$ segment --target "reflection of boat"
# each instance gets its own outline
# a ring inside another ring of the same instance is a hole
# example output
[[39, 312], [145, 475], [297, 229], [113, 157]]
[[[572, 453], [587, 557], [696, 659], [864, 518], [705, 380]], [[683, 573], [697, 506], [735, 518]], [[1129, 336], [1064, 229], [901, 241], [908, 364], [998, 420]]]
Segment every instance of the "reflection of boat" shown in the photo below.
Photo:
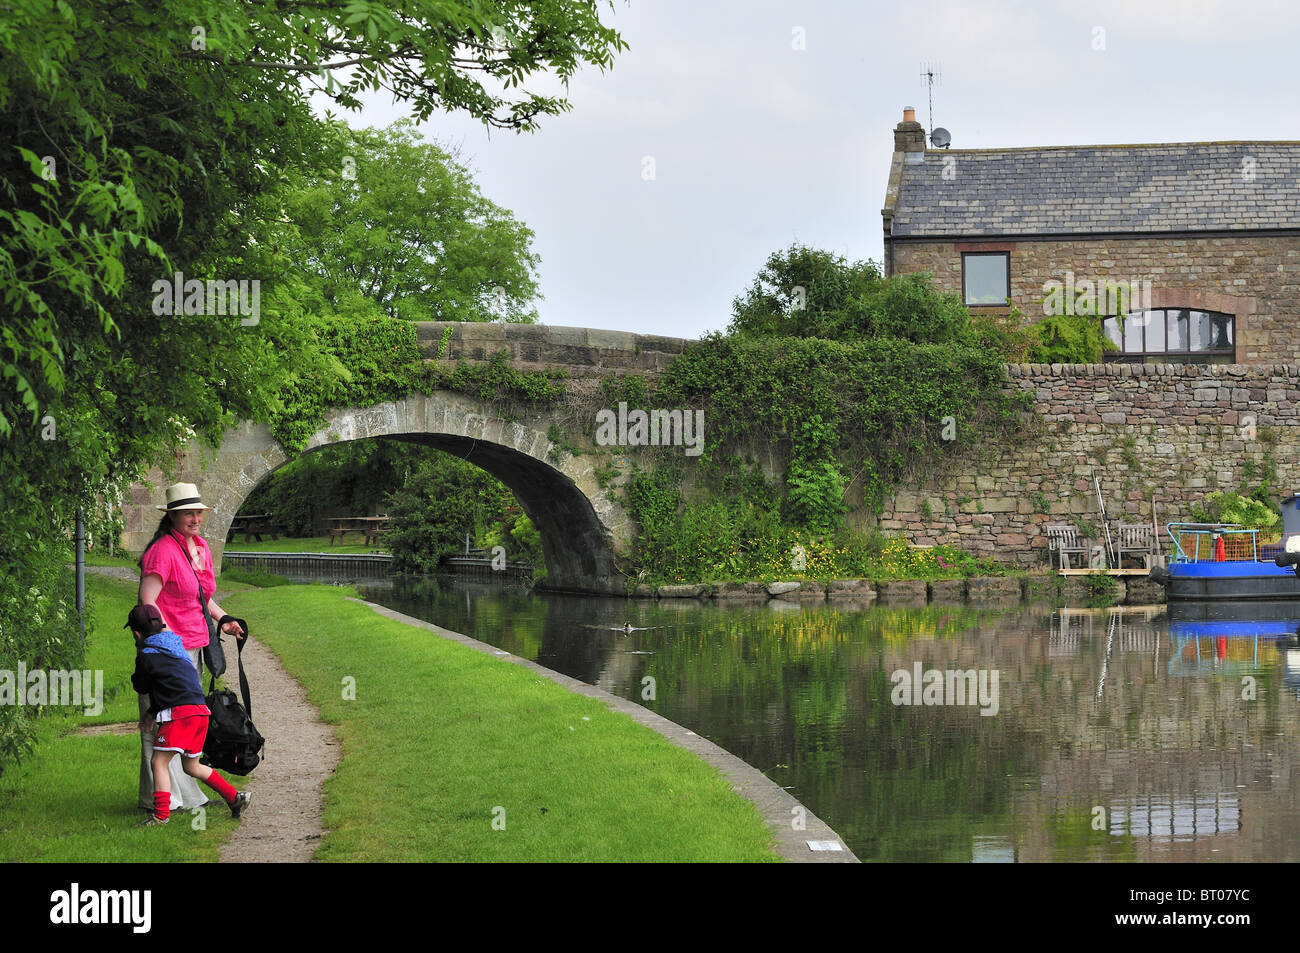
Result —
[[1221, 673], [1252, 672], [1259, 668], [1261, 648], [1277, 650], [1279, 642], [1293, 644], [1300, 629], [1300, 606], [1293, 601], [1239, 601], [1170, 603], [1168, 610], [1171, 653], [1167, 670], [1173, 675], [1188, 675], [1209, 672]]
[[1293, 555], [1280, 553], [1280, 547], [1260, 544], [1257, 531], [1227, 524], [1189, 523], [1169, 523], [1166, 528], [1174, 544], [1174, 554], [1167, 566], [1152, 569], [1151, 578], [1165, 586], [1169, 603], [1183, 600], [1300, 599], [1300, 578], [1292, 565], [1277, 565], [1275, 559]]
[[1170, 603], [1167, 609], [1170, 635], [1182, 638], [1210, 637], [1279, 639], [1295, 636], [1300, 626], [1300, 605], [1293, 601], [1274, 600], [1226, 601], [1190, 601]]

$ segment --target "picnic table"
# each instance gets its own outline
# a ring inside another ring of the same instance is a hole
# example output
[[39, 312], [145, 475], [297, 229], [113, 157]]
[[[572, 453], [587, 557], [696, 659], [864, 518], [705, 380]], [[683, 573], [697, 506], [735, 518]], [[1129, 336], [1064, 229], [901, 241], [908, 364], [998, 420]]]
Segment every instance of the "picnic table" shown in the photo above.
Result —
[[330, 545], [333, 546], [336, 534], [342, 540], [347, 532], [358, 532], [362, 534], [366, 546], [372, 545], [380, 539], [389, 529], [389, 516], [369, 516], [367, 517], [341, 517], [331, 518], [329, 531]]
[[273, 518], [273, 514], [257, 514], [253, 515], [238, 515], [233, 518], [227, 536], [227, 542], [232, 542], [237, 532], [244, 532], [244, 542], [251, 542], [250, 537], [255, 537], [258, 542], [262, 542], [262, 534], [266, 534], [272, 539], [277, 538], [278, 532], [271, 522]]

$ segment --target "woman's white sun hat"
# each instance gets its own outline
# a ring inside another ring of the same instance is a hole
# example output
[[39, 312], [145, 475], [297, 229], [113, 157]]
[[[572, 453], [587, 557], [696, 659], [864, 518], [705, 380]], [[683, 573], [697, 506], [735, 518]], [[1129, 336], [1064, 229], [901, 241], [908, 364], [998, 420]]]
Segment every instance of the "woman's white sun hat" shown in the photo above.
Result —
[[166, 488], [167, 505], [155, 507], [159, 510], [169, 511], [195, 509], [206, 510], [212, 509], [201, 502], [199, 490], [195, 484], [189, 483], [177, 483]]

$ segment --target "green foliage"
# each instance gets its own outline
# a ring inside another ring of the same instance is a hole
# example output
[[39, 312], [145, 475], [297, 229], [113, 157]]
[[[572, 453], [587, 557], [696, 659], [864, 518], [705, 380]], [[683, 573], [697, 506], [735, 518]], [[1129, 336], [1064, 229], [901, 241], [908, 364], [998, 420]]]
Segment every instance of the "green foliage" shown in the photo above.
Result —
[[1022, 327], [1023, 316], [1013, 304], [1006, 314], [982, 310], [972, 315], [969, 336], [971, 346], [1001, 355], [1003, 360], [1009, 363], [1022, 363], [1028, 360], [1027, 355], [1036, 344], [1038, 339], [1032, 331]]
[[517, 509], [513, 495], [505, 486], [478, 467], [450, 455], [440, 453], [422, 461], [400, 488], [391, 494], [387, 505], [392, 524], [386, 542], [393, 556], [392, 568], [397, 572], [424, 573], [434, 572], [441, 557], [463, 552], [466, 532], [476, 541], [495, 531], [499, 539], [500, 527], [496, 525]]
[[982, 574], [1000, 574], [1005, 570], [990, 560], [977, 558], [950, 545], [921, 549], [910, 546], [905, 539], [839, 529], [831, 533], [814, 535], [783, 520], [778, 510], [744, 500], [711, 497], [688, 501], [681, 507], [670, 481], [656, 480], [656, 474], [639, 477], [629, 494], [632, 514], [642, 528], [633, 565], [637, 579], [658, 583], [677, 583], [804, 578], [824, 580], [846, 577], [887, 578], [935, 578]]
[[974, 330], [969, 312], [955, 293], [941, 291], [934, 285], [931, 274], [913, 273], [882, 279], [870, 293], [860, 301], [854, 324], [846, 329], [843, 339], [893, 338], [923, 344], [973, 344], [972, 334]]
[[1194, 504], [1188, 509], [1194, 522], [1235, 524], [1249, 529], [1268, 530], [1277, 526], [1281, 519], [1279, 511], [1271, 500], [1267, 502], [1233, 493], [1214, 492], [1207, 495], [1200, 504]]
[[240, 583], [262, 588], [284, 586], [293, 584], [289, 578], [263, 570], [253, 569], [232, 568], [221, 571], [221, 583]]
[[261, 483], [245, 500], [240, 512], [257, 514], [271, 513], [274, 524], [288, 537], [307, 537], [316, 535], [326, 514], [345, 510], [356, 515], [381, 511], [388, 495], [399, 488], [407, 477], [424, 460], [438, 452], [425, 447], [396, 440], [360, 440], [325, 447], [292, 460]]
[[538, 372], [520, 372], [509, 363], [509, 351], [504, 349], [493, 354], [486, 363], [476, 364], [459, 362], [451, 372], [439, 369], [433, 372], [436, 385], [466, 393], [483, 401], [517, 401], [532, 407], [558, 400], [565, 394], [563, 369], [550, 369]]
[[316, 293], [310, 311], [344, 315], [377, 305], [390, 317], [418, 320], [533, 322], [537, 314], [530, 304], [536, 297], [536, 255], [529, 250], [533, 233], [508, 212], [483, 196], [467, 169], [439, 146], [423, 143], [410, 120], [400, 120], [386, 129], [352, 130], [339, 121], [324, 126], [320, 151], [312, 167], [300, 174], [284, 176], [280, 188], [265, 197], [261, 217], [266, 223], [257, 236]]
[[[887, 494], [909, 470], [984, 440], [995, 440], [1022, 428], [1018, 412], [1027, 399], [1004, 392], [1005, 370], [998, 355], [971, 347], [951, 345], [920, 345], [894, 338], [845, 343], [812, 339], [725, 337], [714, 335], [690, 345], [665, 373], [655, 398], [664, 406], [704, 407], [706, 426], [706, 455], [716, 455], [724, 445], [787, 439], [793, 444], [791, 476], [808, 487], [791, 516], [823, 525], [836, 497], [837, 476], [828, 469], [815, 470], [816, 463], [827, 463], [861, 473], [863, 498], [879, 513]], [[951, 416], [959, 423], [956, 440], [943, 441], [943, 418]]]
[[1088, 593], [1088, 604], [1095, 607], [1114, 604], [1118, 591], [1118, 586], [1115, 577], [1101, 573], [1092, 573], [1083, 577], [1085, 587]]
[[814, 413], [805, 419], [797, 422], [787, 479], [787, 501], [789, 514], [795, 523], [816, 532], [832, 529], [847, 508], [843, 500], [848, 483], [835, 458], [838, 441], [834, 428], [818, 414]]
[[841, 330], [852, 323], [850, 315], [858, 299], [870, 292], [880, 277], [878, 267], [871, 261], [849, 264], [843, 257], [794, 243], [787, 251], [773, 253], [759, 272], [752, 287], [745, 294], [735, 299], [729, 333], [788, 336], [838, 337]]
[[509, 536], [513, 541], [511, 560], [527, 562], [534, 566], [534, 579], [545, 578], [546, 568], [540, 533], [527, 514], [519, 513], [509, 531]]
[[1098, 318], [1078, 315], [1054, 315], [1043, 318], [1025, 330], [1034, 337], [1034, 342], [1028, 350], [1025, 360], [1031, 363], [1052, 363], [1075, 364], [1100, 363], [1104, 354], [1117, 351], [1111, 340], [1103, 334]]
[[415, 392], [430, 393], [433, 387], [432, 365], [425, 363], [418, 348], [415, 325], [374, 312], [365, 318], [355, 314], [349, 318], [302, 318], [303, 327], [310, 337], [302, 365], [294, 370], [279, 395], [281, 406], [271, 416], [271, 432], [291, 453], [300, 451], [324, 422], [327, 407], [362, 407], [389, 400], [399, 399]]
[[441, 360], [446, 353], [455, 329], [449, 326], [444, 328], [439, 344], [433, 357], [433, 361]]
[[[847, 341], [887, 338], [923, 343], [974, 342], [977, 330], [959, 296], [937, 289], [928, 274], [920, 273], [882, 278], [874, 262], [848, 263], [843, 257], [797, 244], [771, 255], [747, 293], [733, 301], [733, 316], [727, 332], [747, 336], [811, 337]], [[986, 321], [978, 327], [985, 343], [1002, 344], [1005, 333]]]
[[[387, 87], [423, 121], [436, 110], [461, 110], [490, 125], [527, 131], [570, 106], [548, 90], [586, 63], [605, 69], [625, 43], [598, 19], [597, 5], [411, 0], [396, 15], [388, 4], [358, 0], [342, 5], [250, 5], [229, 0], [166, 0], [146, 4], [61, 0], [14, 0], [0, 6], [0, 306], [0, 494], [7, 516], [0, 528], [0, 664], [74, 663], [79, 654], [67, 575], [71, 519], [78, 506], [95, 516], [151, 465], [173, 465], [173, 451], [194, 435], [215, 446], [228, 424], [269, 417], [287, 387], [280, 427], [291, 445], [311, 431], [308, 380], [346, 398], [393, 383], [358, 380], [368, 369], [311, 350], [322, 331], [312, 309], [323, 296], [282, 249], [249, 239], [274, 232], [267, 219], [282, 212], [270, 196], [320, 180], [321, 160], [335, 158], [334, 141], [309, 106], [313, 88], [343, 107], [360, 108], [359, 91]], [[178, 272], [189, 278], [260, 281], [261, 313], [255, 326], [230, 315], [155, 313], [154, 283]], [[14, 705], [0, 707], [0, 737], [15, 751], [31, 734]], [[511, 291], [505, 262], [477, 261], [470, 288], [491, 280]], [[512, 246], [524, 233], [497, 217], [486, 250]], [[365, 303], [340, 297], [349, 317], [368, 317]]]
[[635, 373], [621, 376], [613, 375], [602, 377], [600, 381], [600, 392], [605, 407], [614, 408], [621, 402], [626, 402], [629, 408], [645, 408], [649, 402], [650, 389], [644, 377]]

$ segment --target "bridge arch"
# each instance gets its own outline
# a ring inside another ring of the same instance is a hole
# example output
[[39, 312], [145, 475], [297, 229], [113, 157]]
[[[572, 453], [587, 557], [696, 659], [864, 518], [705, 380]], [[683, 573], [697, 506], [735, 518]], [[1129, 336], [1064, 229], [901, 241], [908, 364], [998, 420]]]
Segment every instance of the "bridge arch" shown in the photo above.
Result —
[[[361, 408], [331, 409], [323, 426], [308, 440], [304, 453], [330, 445], [368, 438], [396, 438], [452, 453], [484, 469], [511, 489], [540, 534], [548, 572], [547, 589], [621, 594], [625, 588], [616, 561], [629, 553], [634, 531], [624, 510], [600, 485], [589, 458], [559, 452], [547, 435], [553, 422], [544, 411], [522, 420], [505, 420], [488, 405], [461, 393], [441, 391]], [[273, 472], [298, 455], [289, 455], [264, 424], [247, 423], [227, 431], [219, 451], [190, 448], [176, 479], [199, 484], [206, 503], [214, 508], [203, 530], [219, 567], [228, 528], [249, 493]], [[124, 535], [124, 545], [139, 550], [153, 530], [149, 530], [140, 541]]]

